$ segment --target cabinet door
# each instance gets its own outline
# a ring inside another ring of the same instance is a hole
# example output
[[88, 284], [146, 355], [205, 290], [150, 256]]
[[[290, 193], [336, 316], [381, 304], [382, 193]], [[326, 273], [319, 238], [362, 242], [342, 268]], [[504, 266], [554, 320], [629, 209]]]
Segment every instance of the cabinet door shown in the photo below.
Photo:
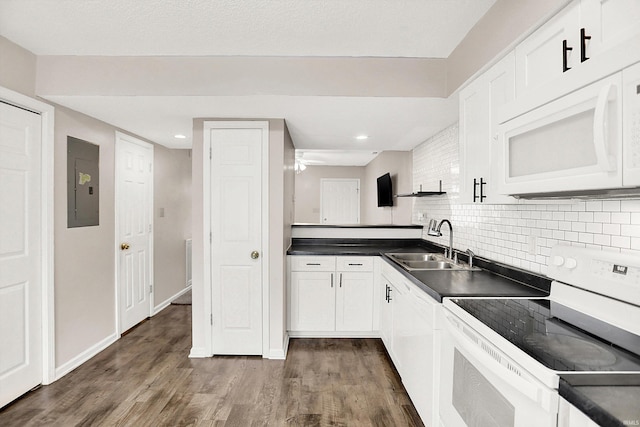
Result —
[[392, 286], [392, 295], [394, 295], [392, 303], [392, 314], [393, 318], [392, 329], [392, 351], [395, 356], [394, 363], [403, 381], [406, 375], [405, 366], [410, 353], [412, 352], [410, 335], [412, 326], [411, 323], [411, 316], [409, 311], [408, 288], [402, 281]]
[[336, 331], [372, 331], [373, 321], [373, 274], [360, 272], [338, 272], [336, 295]]
[[392, 349], [392, 327], [393, 323], [392, 310], [392, 303], [395, 296], [393, 289], [390, 285], [390, 281], [384, 276], [382, 278], [382, 286], [383, 288], [381, 293], [380, 308], [380, 334], [383, 342], [388, 352], [391, 353]]
[[490, 155], [488, 150], [490, 135], [489, 92], [484, 76], [481, 76], [460, 92], [459, 138], [460, 168], [460, 202], [465, 203], [475, 203], [480, 195], [478, 185], [474, 186], [474, 178], [477, 183], [482, 176], [486, 182], [489, 176], [484, 173], [489, 170]]
[[438, 419], [435, 409], [435, 394], [438, 387], [438, 378], [435, 374], [437, 368], [435, 364], [437, 359], [435, 355], [437, 349], [435, 336], [434, 311], [439, 304], [425, 295], [418, 295], [416, 291], [410, 293], [410, 303], [407, 308], [409, 320], [408, 332], [406, 340], [409, 351], [404, 355], [403, 374], [403, 383], [417, 411], [426, 425], [438, 425]]
[[460, 127], [459, 131], [460, 157], [460, 202], [465, 203], [506, 204], [518, 202], [511, 197], [500, 195], [500, 183], [504, 178], [504, 169], [502, 165], [501, 146], [498, 136], [498, 109], [515, 99], [515, 75], [514, 54], [510, 53], [477, 79], [460, 93]]
[[568, 68], [572, 68], [580, 64], [580, 1], [574, 1], [517, 46], [515, 50], [516, 60], [516, 95], [520, 97], [563, 74], [563, 41], [567, 40], [567, 46], [573, 49], [566, 54]]
[[640, 33], [640, 2], [636, 0], [582, 0], [581, 4], [583, 11], [583, 21], [581, 27], [585, 29], [586, 35], [592, 37], [586, 43], [586, 55], [589, 59]]
[[291, 311], [291, 330], [298, 331], [335, 331], [335, 273], [325, 272], [291, 272], [291, 293], [290, 297]]

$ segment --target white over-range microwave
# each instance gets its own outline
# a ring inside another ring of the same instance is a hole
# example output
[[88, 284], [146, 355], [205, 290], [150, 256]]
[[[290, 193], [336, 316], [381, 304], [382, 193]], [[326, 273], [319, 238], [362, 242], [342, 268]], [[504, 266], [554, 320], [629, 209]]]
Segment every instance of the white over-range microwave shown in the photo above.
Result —
[[499, 193], [519, 197], [563, 197], [603, 195], [619, 196], [640, 194], [640, 62], [625, 69], [502, 123], [499, 128], [501, 167], [504, 171]]

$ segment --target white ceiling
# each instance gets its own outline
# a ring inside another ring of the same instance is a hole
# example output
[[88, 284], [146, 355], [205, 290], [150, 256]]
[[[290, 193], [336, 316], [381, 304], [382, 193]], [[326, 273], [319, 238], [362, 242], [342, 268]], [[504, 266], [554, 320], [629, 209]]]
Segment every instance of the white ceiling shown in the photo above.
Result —
[[[425, 58], [446, 58], [496, 0], [215, 0], [55, 0], [0, 0], [0, 34], [37, 55], [158, 56], [261, 56]], [[388, 150], [409, 150], [456, 120], [458, 103], [453, 99], [413, 97], [313, 96], [256, 95], [246, 96], [104, 96], [89, 92], [85, 94], [42, 96], [55, 102], [99, 119], [169, 147], [184, 148], [191, 145], [192, 117], [248, 118], [284, 118], [297, 148], [311, 150], [347, 150], [368, 152]], [[353, 137], [360, 134], [370, 135], [369, 141], [358, 141]], [[177, 140], [172, 137], [179, 132], [188, 136], [186, 140]]]

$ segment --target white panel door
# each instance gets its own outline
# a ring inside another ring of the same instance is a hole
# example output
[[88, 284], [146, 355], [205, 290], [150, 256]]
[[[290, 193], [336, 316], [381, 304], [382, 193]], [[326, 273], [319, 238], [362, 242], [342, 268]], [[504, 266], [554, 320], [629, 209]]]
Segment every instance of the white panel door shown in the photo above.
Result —
[[0, 408], [42, 382], [42, 329], [41, 252], [40, 245], [42, 208], [41, 203], [41, 119], [39, 115], [15, 107], [0, 103]]
[[321, 179], [321, 223], [326, 224], [358, 224], [360, 221], [360, 183], [359, 179]]
[[118, 217], [119, 285], [120, 333], [124, 332], [150, 316], [151, 304], [152, 264], [151, 251], [153, 199], [152, 182], [153, 149], [151, 145], [122, 134], [118, 134], [117, 143], [117, 174], [118, 188], [117, 213]]
[[252, 128], [251, 129], [211, 129], [211, 225], [212, 235], [211, 264], [213, 323], [213, 354], [262, 355], [262, 290], [263, 261], [262, 252], [262, 172], [263, 154], [263, 138], [267, 137], [262, 129]]

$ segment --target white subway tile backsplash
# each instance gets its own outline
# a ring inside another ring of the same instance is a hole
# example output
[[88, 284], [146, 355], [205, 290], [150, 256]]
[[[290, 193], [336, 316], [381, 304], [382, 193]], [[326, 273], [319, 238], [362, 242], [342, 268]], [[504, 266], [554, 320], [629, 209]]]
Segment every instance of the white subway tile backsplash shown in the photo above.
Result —
[[640, 212], [640, 200], [625, 200], [621, 201], [621, 211], [624, 212]]
[[[545, 274], [551, 247], [558, 245], [573, 245], [617, 252], [621, 251], [640, 255], [640, 200], [590, 200], [571, 203], [524, 203], [509, 205], [460, 204], [459, 199], [460, 182], [458, 148], [458, 127], [456, 123], [413, 149], [413, 175], [414, 189], [418, 191], [420, 183], [425, 188], [436, 188], [440, 179], [447, 196], [414, 198], [413, 217], [415, 222], [427, 225], [430, 219], [450, 219], [454, 228], [454, 247], [460, 250], [471, 249], [480, 256], [539, 273]], [[441, 238], [428, 236], [424, 229], [423, 238], [448, 246], [448, 232]], [[536, 237], [536, 254], [529, 254], [529, 236]], [[426, 215], [422, 221], [417, 219], [419, 213]]]
[[604, 234], [615, 235], [620, 235], [620, 225], [618, 224], [603, 224], [603, 232]]
[[611, 245], [622, 249], [629, 249], [631, 244], [631, 240], [630, 237], [626, 236], [611, 236]]
[[598, 212], [603, 210], [603, 202], [601, 201], [587, 201], [586, 204], [586, 209], [587, 211]]
[[611, 222], [615, 224], [630, 224], [631, 222], [630, 217], [631, 219], [630, 213], [628, 212], [617, 212], [611, 214]]
[[620, 211], [621, 201], [603, 201], [603, 211], [615, 212], [619, 212]]

